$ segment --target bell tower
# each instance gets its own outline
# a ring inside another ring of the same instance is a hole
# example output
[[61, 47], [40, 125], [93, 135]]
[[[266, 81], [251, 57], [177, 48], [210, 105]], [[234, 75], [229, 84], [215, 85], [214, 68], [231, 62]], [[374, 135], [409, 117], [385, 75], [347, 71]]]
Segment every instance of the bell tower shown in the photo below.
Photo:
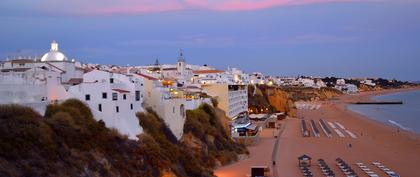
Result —
[[184, 75], [185, 73], [186, 66], [186, 62], [184, 57], [183, 50], [180, 50], [180, 52], [177, 63], [177, 71], [180, 75]]
[[51, 44], [50, 52], [51, 51], [58, 51], [59, 49], [58, 48], [58, 44], [54, 39]]

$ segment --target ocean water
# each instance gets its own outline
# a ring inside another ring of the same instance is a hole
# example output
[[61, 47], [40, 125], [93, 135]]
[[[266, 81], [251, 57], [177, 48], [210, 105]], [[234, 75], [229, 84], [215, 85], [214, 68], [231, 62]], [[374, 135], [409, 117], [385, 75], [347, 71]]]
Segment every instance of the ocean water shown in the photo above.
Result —
[[378, 101], [403, 101], [403, 105], [357, 105], [351, 104], [347, 106], [348, 109], [366, 116], [367, 117], [401, 129], [414, 132], [420, 135], [420, 91], [410, 91], [406, 92], [401, 92], [383, 95], [373, 97], [372, 99]]

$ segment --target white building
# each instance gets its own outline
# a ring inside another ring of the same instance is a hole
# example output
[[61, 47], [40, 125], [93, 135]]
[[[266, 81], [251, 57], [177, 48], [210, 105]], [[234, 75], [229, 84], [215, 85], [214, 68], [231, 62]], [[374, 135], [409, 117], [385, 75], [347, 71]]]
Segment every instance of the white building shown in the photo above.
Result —
[[184, 55], [182, 51], [181, 50], [176, 65], [161, 65], [156, 61], [153, 67], [148, 67], [149, 69], [151, 68], [162, 75], [158, 78], [165, 79], [171, 79], [176, 80], [179, 84], [183, 85], [189, 83], [193, 74], [193, 73], [191, 69], [187, 67], [186, 61]]
[[249, 75], [249, 80], [251, 84], [265, 84], [265, 79], [263, 74], [259, 72], [255, 72]]
[[229, 68], [227, 72], [228, 73], [233, 76], [233, 82], [237, 84], [249, 84], [250, 80], [249, 75], [245, 73], [241, 70], [237, 68]]
[[191, 79], [192, 83], [204, 84], [209, 84], [224, 83], [229, 82], [229, 78], [225, 76], [225, 71], [221, 70], [194, 70], [193, 72], [193, 76]]
[[356, 85], [352, 84], [345, 84], [341, 86], [338, 86], [338, 89], [345, 93], [349, 94], [353, 94], [358, 93], [358, 89]]
[[149, 76], [145, 74], [137, 74], [138, 77], [144, 77], [144, 90], [145, 88], [144, 96], [144, 100], [145, 107], [149, 107], [153, 109], [165, 122], [174, 135], [179, 139], [183, 136], [183, 129], [186, 118], [186, 99], [183, 97], [181, 92], [175, 89], [163, 87], [161, 82], [156, 78]]
[[143, 85], [143, 80], [139, 78], [130, 77], [122, 74], [118, 74], [104, 71], [94, 70], [87, 73], [83, 76], [83, 83], [73, 86], [69, 88], [69, 96], [83, 101], [87, 103], [96, 119], [104, 121], [106, 126], [109, 128], [115, 128], [121, 133], [127, 135], [131, 139], [137, 139], [137, 136], [143, 131], [136, 116], [136, 112], [143, 112], [142, 104], [143, 100], [142, 95], [144, 90]]
[[326, 83], [321, 80], [323, 79], [316, 79], [316, 84], [315, 82], [316, 88], [328, 87], [326, 86], [328, 85], [324, 84]]
[[224, 83], [220, 84], [210, 84], [202, 85], [203, 90], [209, 95], [217, 99], [219, 108], [225, 111], [227, 117], [232, 119], [236, 119], [240, 114], [248, 114], [248, 89], [247, 85], [235, 85]]
[[336, 81], [336, 85], [341, 86], [345, 85], [346, 84], [345, 79], [337, 79]]
[[376, 85], [373, 81], [369, 79], [365, 79], [365, 80], [360, 81], [360, 83], [370, 86], [375, 87]]
[[0, 102], [4, 104], [13, 103], [26, 105], [31, 107], [38, 111], [41, 115], [45, 113], [45, 106], [50, 103], [66, 99], [68, 98], [66, 90], [69, 86], [80, 83], [84, 71], [80, 63], [73, 61], [68, 61], [64, 54], [59, 51], [57, 42], [53, 41], [49, 52], [43, 55], [42, 59], [32, 59], [24, 58], [8, 60], [0, 63], [0, 94], [2, 98]]
[[303, 78], [299, 77], [297, 81], [299, 82], [299, 85], [301, 85], [305, 87], [309, 87], [314, 88], [316, 87], [315, 82], [312, 78]]

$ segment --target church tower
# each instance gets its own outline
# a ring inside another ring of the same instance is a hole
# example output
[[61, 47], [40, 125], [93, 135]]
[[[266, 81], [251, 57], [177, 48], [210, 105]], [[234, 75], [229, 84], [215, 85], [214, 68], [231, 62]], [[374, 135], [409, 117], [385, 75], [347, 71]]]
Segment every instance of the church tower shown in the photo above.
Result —
[[177, 64], [177, 72], [181, 75], [185, 75], [186, 63], [185, 59], [183, 55], [183, 51], [181, 49], [180, 52]]
[[50, 51], [54, 51], [55, 52], [59, 51], [58, 46], [58, 44], [54, 39], [51, 44], [51, 46]]

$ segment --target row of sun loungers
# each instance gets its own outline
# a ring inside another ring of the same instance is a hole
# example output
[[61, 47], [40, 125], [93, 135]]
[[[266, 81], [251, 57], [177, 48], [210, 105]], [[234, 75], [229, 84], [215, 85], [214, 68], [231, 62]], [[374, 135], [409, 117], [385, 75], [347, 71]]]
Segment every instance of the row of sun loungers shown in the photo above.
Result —
[[309, 165], [305, 165], [303, 162], [300, 166], [300, 169], [304, 177], [313, 177], [313, 175], [310, 169], [309, 170]]
[[310, 122], [314, 136], [316, 137], [320, 137], [320, 133], [317, 127], [316, 126], [315, 121], [314, 120], [310, 120]]
[[379, 175], [378, 175], [374, 172], [368, 167], [364, 164], [362, 163], [356, 163], [357, 166], [365, 173], [370, 177], [379, 177]]
[[[319, 125], [323, 131], [326, 136], [331, 138], [332, 136], [332, 132], [329, 127], [331, 127], [331, 128], [338, 136], [343, 138], [346, 137], [345, 133], [343, 133], [343, 131], [345, 132], [351, 137], [355, 139], [357, 138], [357, 136], [348, 130], [341, 124], [337, 122], [331, 122], [325, 121], [322, 119], [319, 120]], [[320, 137], [321, 135], [319, 130], [314, 120], [311, 119], [310, 122], [310, 126], [314, 137]], [[305, 120], [301, 120], [301, 129], [303, 137], [310, 137], [310, 130], [309, 130]]]
[[323, 159], [319, 159], [318, 162], [319, 167], [320, 167], [322, 172], [325, 177], [335, 177], [335, 174], [334, 173], [330, 168], [325, 162]]
[[320, 118], [319, 123], [322, 129], [327, 136], [328, 137], [332, 138], [330, 137], [332, 137], [332, 133], [331, 132], [325, 123], [323, 119], [321, 119]]
[[350, 165], [349, 165], [340, 158], [337, 158], [336, 161], [337, 166], [338, 166], [346, 177], [358, 177], [357, 173], [352, 169]]
[[372, 162], [372, 164], [378, 168], [383, 172], [386, 174], [390, 177], [399, 177], [399, 175], [395, 172], [386, 167], [380, 163], [378, 162]]
[[327, 122], [331, 128], [335, 131], [338, 136], [343, 138], [344, 137], [346, 136], [331, 122]]
[[355, 139], [358, 137], [344, 127], [343, 125], [338, 122], [336, 122], [334, 123], [338, 126], [348, 134], [351, 135], [349, 136]]
[[301, 129], [303, 137], [309, 137], [310, 135], [309, 131], [306, 124], [305, 120], [301, 120]]

